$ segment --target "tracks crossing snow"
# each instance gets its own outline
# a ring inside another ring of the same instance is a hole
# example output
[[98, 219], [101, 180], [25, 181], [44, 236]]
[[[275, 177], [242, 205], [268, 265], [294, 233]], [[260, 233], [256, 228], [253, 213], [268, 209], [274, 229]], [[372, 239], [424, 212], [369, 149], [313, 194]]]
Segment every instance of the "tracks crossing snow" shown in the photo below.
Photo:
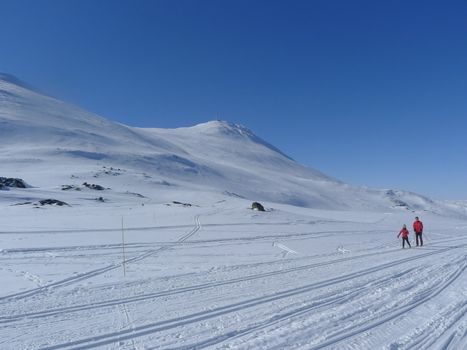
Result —
[[[92, 348], [114, 343], [120, 339], [130, 339], [136, 337], [140, 337], [223, 316], [232, 313], [268, 304], [275, 301], [306, 294], [314, 290], [353, 280], [404, 264], [446, 253], [450, 253], [453, 249], [463, 249], [467, 245], [462, 245], [454, 247], [450, 247], [428, 252], [394, 261], [323, 281], [263, 296], [258, 298], [254, 298], [212, 309], [212, 310], [181, 316], [183, 317], [143, 325], [115, 332], [104, 334], [90, 338], [86, 338], [44, 348], [41, 350], [52, 350], [66, 348], [75, 349], [83, 349]], [[313, 347], [317, 349], [329, 346], [389, 321], [418, 306], [437, 295], [445, 289], [463, 273], [467, 266], [463, 264], [459, 269], [449, 275], [448, 279], [437, 287], [427, 292], [425, 296], [414, 302], [399, 309], [395, 309], [389, 314], [365, 326], [355, 324], [343, 333], [340, 332], [330, 336], [324, 341]], [[249, 334], [254, 331], [271, 326], [283, 320], [302, 315], [316, 309], [316, 304], [284, 314], [266, 323], [248, 327], [243, 331], [228, 333], [200, 343], [193, 344], [177, 348], [182, 349], [201, 348], [224, 342], [225, 340]], [[344, 300], [347, 296], [358, 295], [358, 287], [354, 292], [350, 291], [348, 295], [343, 295], [334, 300]], [[321, 308], [327, 305], [325, 300]]]
[[[250, 235], [238, 229], [238, 236], [229, 232], [229, 226], [212, 226], [198, 242], [187, 244], [201, 228], [199, 216], [195, 216], [193, 228], [172, 242], [166, 242], [161, 246], [149, 250], [147, 244], [135, 243], [138, 249], [147, 248], [127, 260], [132, 264], [166, 251], [163, 270], [157, 265], [153, 271], [157, 274], [148, 281], [135, 279], [125, 282], [101, 279], [90, 288], [82, 288], [77, 282], [102, 275], [108, 269], [120, 268], [121, 264], [109, 264], [98, 270], [94, 270], [38, 288], [7, 296], [0, 303], [9, 306], [9, 313], [0, 316], [0, 329], [20, 329], [36, 333], [38, 339], [30, 347], [38, 349], [75, 349], [104, 348], [135, 349], [149, 344], [154, 348], [172, 349], [215, 348], [219, 347], [285, 349], [300, 344], [306, 348], [336, 348], [356, 349], [351, 345], [359, 339], [366, 350], [372, 347], [363, 340], [363, 334], [382, 331], [382, 325], [390, 324], [442, 295], [465, 275], [465, 249], [467, 245], [464, 236], [440, 235], [441, 239], [431, 241], [427, 247], [403, 251], [394, 243], [377, 242], [372, 248], [352, 249], [351, 253], [344, 255], [337, 254], [334, 248], [289, 259], [272, 258], [277, 254], [270, 247], [274, 236], [289, 237], [291, 246], [301, 251], [299, 244], [305, 240], [312, 242], [346, 236], [335, 230], [274, 234], [255, 227], [254, 234]], [[447, 308], [435, 320], [422, 327], [408, 339], [402, 338], [394, 342], [394, 347], [413, 346], [420, 349], [429, 343], [430, 325], [446, 325], [443, 341], [452, 348], [465, 343], [465, 305], [455, 304], [461, 309]], [[181, 270], [180, 278], [176, 277], [179, 271], [171, 271], [166, 280], [163, 276], [174, 259], [186, 259], [191, 254], [197, 257], [205, 253], [222, 256], [223, 251], [238, 249], [235, 254], [250, 249], [250, 245], [256, 248], [268, 246], [272, 254], [255, 259], [230, 260], [230, 264], [193, 273], [191, 268]], [[374, 292], [380, 290], [394, 292], [406, 289], [412, 296], [407, 303], [398, 296], [394, 305], [388, 309]], [[302, 335], [306, 327], [319, 331], [320, 337], [295, 340], [295, 333]], [[34, 330], [34, 325], [45, 324], [61, 326], [44, 336]], [[66, 327], [74, 321], [96, 318], [89, 324], [77, 324], [73, 331]], [[54, 307], [50, 301], [54, 298], [68, 298], [72, 300]], [[366, 312], [359, 307], [366, 297], [370, 299], [371, 309]], [[17, 334], [8, 339], [13, 344], [19, 344], [24, 336]], [[348, 234], [361, 236], [373, 234], [360, 229]], [[90, 249], [116, 249], [104, 244], [90, 247]], [[331, 322], [324, 331], [319, 327], [322, 321]], [[104, 324], [110, 317], [115, 317], [115, 324]], [[438, 262], [431, 267], [426, 262], [439, 261], [448, 262], [442, 264]], [[195, 304], [200, 302], [213, 303], [210, 307]], [[7, 253], [22, 255], [21, 249]], [[71, 289], [61, 288], [69, 285], [80, 287]], [[137, 264], [135, 270], [146, 266]], [[179, 309], [186, 302], [186, 310]], [[9, 344], [8, 340], [3, 340], [0, 344]], [[280, 342], [282, 338], [290, 342]]]
[[[98, 276], [116, 269], [121, 268], [121, 263], [114, 263], [97, 269], [78, 274], [78, 275], [70, 277], [35, 288], [20, 292], [0, 297], [0, 301], [7, 301], [13, 299], [18, 300], [32, 296], [41, 293], [47, 292], [62, 287], [66, 286], [91, 278]], [[194, 218], [195, 225], [189, 232], [182, 236], [175, 242], [171, 245], [167, 245], [154, 249], [147, 250], [143, 253], [128, 259], [124, 263], [129, 264], [141, 261], [147, 258], [155, 255], [163, 251], [168, 249], [177, 243], [181, 243], [186, 241], [198, 232], [201, 229], [200, 216], [196, 214]]]

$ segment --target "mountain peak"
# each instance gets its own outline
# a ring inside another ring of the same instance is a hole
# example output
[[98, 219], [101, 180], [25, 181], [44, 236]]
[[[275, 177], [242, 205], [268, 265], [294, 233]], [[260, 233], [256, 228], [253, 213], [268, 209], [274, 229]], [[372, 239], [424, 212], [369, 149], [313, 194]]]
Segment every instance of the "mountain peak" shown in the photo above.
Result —
[[249, 129], [243, 125], [221, 120], [213, 120], [207, 122], [196, 125], [192, 128], [199, 132], [207, 134], [216, 134], [236, 136], [240, 136], [255, 137], [254, 133]]
[[240, 139], [247, 139], [255, 143], [260, 144], [269, 149], [274, 151], [291, 160], [294, 160], [288, 156], [271, 144], [259, 137], [252, 131], [248, 128], [243, 125], [221, 120], [214, 120], [199, 124], [189, 128], [190, 129], [200, 134], [203, 134], [208, 136], [225, 138]]

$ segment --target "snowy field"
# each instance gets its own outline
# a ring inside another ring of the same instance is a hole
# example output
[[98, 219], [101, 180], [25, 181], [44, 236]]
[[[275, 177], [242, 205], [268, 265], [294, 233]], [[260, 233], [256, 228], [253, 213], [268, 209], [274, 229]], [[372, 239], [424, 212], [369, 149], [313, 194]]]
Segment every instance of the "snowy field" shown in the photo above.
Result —
[[[390, 350], [405, 349], [466, 350], [467, 344], [467, 201], [438, 201], [408, 191], [351, 186], [294, 161], [241, 125], [218, 121], [177, 129], [140, 129], [113, 122], [34, 91], [8, 76], [0, 75], [0, 178], [23, 178], [26, 189], [0, 183], [0, 350], [47, 349], [317, 349]], [[397, 235], [403, 224], [410, 225], [417, 214], [425, 224], [425, 246], [402, 250]], [[266, 205], [266, 213], [250, 210], [253, 199]], [[50, 199], [66, 202], [66, 206], [40, 205], [40, 201]]]
[[[0, 240], [0, 279], [0, 349], [7, 349], [266, 349], [467, 349], [467, 222], [427, 214], [422, 217], [426, 227], [425, 246], [402, 250], [396, 235], [401, 225], [412, 221], [414, 213], [375, 213], [313, 210], [266, 202], [269, 211], [264, 213], [248, 210], [250, 203], [246, 200], [184, 192], [192, 207], [138, 198], [123, 204], [98, 203], [89, 206], [83, 198], [72, 207], [40, 207], [2, 205]], [[125, 236], [126, 276], [123, 275], [122, 216]], [[11, 196], [22, 197], [25, 190], [9, 190]]]

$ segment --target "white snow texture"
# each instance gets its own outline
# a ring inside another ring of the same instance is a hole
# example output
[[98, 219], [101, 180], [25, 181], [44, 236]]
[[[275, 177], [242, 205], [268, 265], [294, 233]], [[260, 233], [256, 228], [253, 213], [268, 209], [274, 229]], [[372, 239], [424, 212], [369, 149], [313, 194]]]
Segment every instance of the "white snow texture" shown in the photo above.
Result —
[[[10, 75], [0, 74], [0, 177], [23, 179], [27, 187], [0, 186], [0, 349], [389, 349], [467, 349], [467, 201], [439, 201], [406, 191], [351, 186], [299, 164], [243, 126], [221, 121], [213, 121], [187, 128], [169, 129], [142, 129], [119, 124], [37, 92]], [[425, 223], [424, 245], [416, 247], [413, 232], [409, 236], [412, 246], [403, 250], [397, 236], [403, 223], [410, 227], [416, 215]], [[265, 212], [251, 210], [252, 201], [262, 202]], [[57, 200], [55, 205], [40, 204], [45, 199]]]

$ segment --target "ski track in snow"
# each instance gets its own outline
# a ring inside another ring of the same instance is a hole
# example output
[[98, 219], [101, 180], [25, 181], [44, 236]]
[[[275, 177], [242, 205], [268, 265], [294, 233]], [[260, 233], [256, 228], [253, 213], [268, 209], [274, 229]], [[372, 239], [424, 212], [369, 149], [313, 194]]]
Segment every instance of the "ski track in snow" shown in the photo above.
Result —
[[[86, 272], [58, 281], [22, 292], [0, 297], [0, 301], [15, 299], [17, 300], [35, 295], [39, 293], [46, 292], [52, 290], [88, 279], [122, 267], [122, 264], [113, 264], [94, 270]], [[138, 262], [162, 252], [175, 244], [184, 242], [194, 235], [202, 228], [199, 219], [199, 215], [194, 216], [195, 225], [193, 229], [181, 237], [172, 245], [168, 245], [155, 249], [148, 250], [143, 253], [124, 261], [127, 264]]]
[[[356, 255], [347, 257], [334, 259], [327, 261], [302, 265], [290, 268], [282, 268], [268, 272], [244, 276], [239, 278], [230, 279], [198, 285], [194, 285], [182, 288], [166, 290], [155, 293], [145, 294], [130, 298], [122, 298], [91, 304], [80, 305], [72, 307], [56, 309], [50, 309], [24, 314], [18, 314], [5, 317], [0, 315], [0, 323], [10, 322], [21, 318], [30, 317], [36, 317], [53, 316], [62, 313], [67, 313], [85, 310], [89, 310], [94, 308], [111, 306], [123, 303], [129, 303], [155, 299], [160, 297], [196, 291], [223, 286], [280, 275], [303, 270], [307, 271], [319, 267], [349, 262], [353, 260], [365, 259], [374, 256], [379, 256], [383, 254], [390, 254], [401, 250], [397, 248], [395, 249], [388, 249], [382, 252], [381, 251]], [[200, 227], [199, 220], [195, 218], [196, 227], [186, 235], [194, 235], [193, 231], [198, 231]], [[430, 255], [439, 253], [439, 248], [433, 253], [427, 253]], [[334, 253], [328, 255], [334, 257]], [[372, 247], [371, 251], [375, 251]], [[445, 242], [449, 240], [442, 240]], [[182, 239], [187, 236], [183, 236]], [[459, 239], [454, 240], [459, 241]]]
[[[435, 315], [426, 322], [421, 327], [417, 327], [409, 336], [406, 336], [399, 340], [394, 342], [390, 346], [391, 349], [407, 348], [416, 349], [426, 349], [444, 334], [449, 332], [448, 342], [450, 346], [454, 346], [455, 342], [459, 340], [459, 334], [466, 329], [467, 322], [464, 318], [467, 312], [467, 298], [466, 300], [449, 305], [441, 312]], [[448, 344], [444, 348], [449, 349]]]
[[[322, 301], [318, 306], [314, 304], [281, 314], [274, 316], [271, 320], [233, 332], [230, 332], [219, 337], [204, 341], [202, 343], [192, 344], [178, 349], [200, 349], [209, 346], [219, 344], [226, 340], [230, 341], [234, 339], [245, 335], [274, 325], [284, 320], [288, 321], [292, 318], [301, 316], [307, 313], [329, 305], [335, 305], [335, 303], [341, 303], [346, 300], [351, 296], [355, 296], [360, 294], [364, 288], [353, 290], [346, 295], [342, 296], [335, 296], [329, 300]], [[386, 322], [398, 316], [411, 308], [415, 307], [424, 302], [430, 297], [436, 295], [449, 285], [465, 271], [465, 264], [460, 270], [455, 273], [453, 277], [427, 297], [419, 300], [418, 302], [403, 309], [387, 318], [379, 319], [377, 323], [367, 325], [350, 333], [338, 336], [326, 341], [315, 347], [311, 347], [311, 349], [318, 349], [333, 345], [349, 337], [362, 332]], [[371, 269], [370, 273], [376, 271], [380, 271], [385, 268], [392, 267], [392, 263], [385, 266], [379, 266], [375, 269]], [[369, 273], [366, 271], [361, 274], [359, 273], [344, 277], [345, 280], [347, 277], [354, 278], [359, 277], [364, 273]], [[397, 275], [393, 275], [388, 278], [383, 279], [383, 282], [391, 281], [397, 278]], [[373, 288], [378, 286], [378, 284], [366, 284], [366, 288], [370, 287]], [[332, 281], [332, 283], [340, 283], [343, 279], [336, 281]], [[406, 263], [399, 261], [394, 264]], [[421, 256], [418, 258], [423, 258], [427, 256]], [[407, 261], [416, 260], [412, 258]]]
[[[330, 265], [334, 265], [338, 263], [346, 263], [354, 260], [358, 260], [376, 256], [397, 252], [401, 249], [393, 249], [382, 252], [376, 252], [335, 259], [328, 261], [303, 265], [286, 269], [282, 268], [268, 272], [258, 274], [248, 275], [243, 277], [231, 279], [198, 285], [194, 285], [182, 288], [174, 289], [135, 296], [136, 297], [114, 299], [92, 304], [88, 304], [56, 309], [49, 309], [42, 311], [37, 311], [25, 314], [18, 314], [5, 317], [0, 315], [0, 323], [6, 323], [27, 317], [32, 318], [55, 316], [59, 314], [89, 310], [102, 307], [107, 307], [115, 305], [131, 303], [150, 300], [173, 295], [219, 287], [275, 276], [301, 271], [308, 271], [314, 268]], [[444, 252], [446, 250], [435, 250], [437, 251], [427, 253], [421, 256], [412, 257], [407, 261], [410, 261]]]
[[[120, 324], [115, 331], [106, 331], [110, 326], [95, 329], [92, 336], [63, 338], [61, 327], [47, 335], [53, 344], [41, 345], [40, 336], [33, 347], [44, 350], [64, 349], [114, 348], [127, 349], [149, 348], [145, 345], [148, 340], [154, 349], [194, 349], [231, 347], [238, 348], [266, 348], [270, 349], [299, 348], [313, 349], [336, 348], [350, 349], [373, 348], [361, 335], [373, 332], [384, 335], [382, 325], [389, 324], [435, 299], [457, 281], [465, 278], [467, 237], [459, 236], [432, 240], [428, 246], [403, 250], [398, 247], [385, 244], [343, 255], [333, 252], [292, 259], [278, 259], [269, 263], [241, 264], [235, 269], [229, 268], [218, 271], [225, 277], [208, 282], [172, 288], [126, 296], [121, 289], [118, 298], [105, 299], [63, 307], [50, 307], [26, 312], [16, 311], [0, 317], [0, 329], [28, 329], [34, 333], [34, 324], [47, 322], [73, 319], [73, 314], [103, 317], [107, 314], [119, 315]], [[436, 344], [441, 336], [446, 348], [456, 349], [465, 343], [466, 305], [464, 288], [464, 300], [455, 302], [443, 308], [425, 322], [398, 339], [387, 342], [387, 349], [425, 349]], [[121, 267], [121, 264], [113, 264], [36, 288], [2, 297], [0, 303], [38, 303], [66, 295], [73, 296], [73, 290], [60, 288], [75, 284]], [[152, 314], [141, 313], [140, 305], [150, 305], [159, 299], [182, 303], [187, 298], [199, 298], [203, 295], [212, 297], [221, 291], [227, 294], [219, 300], [220, 305], [192, 312], [179, 312], [177, 317], [170, 317], [151, 323]], [[200, 215], [196, 214], [192, 229], [169, 245], [146, 251], [127, 260], [130, 265], [134, 262], [144, 263], [146, 258], [181, 247], [178, 243], [187, 241], [201, 230]], [[263, 285], [261, 281], [269, 281], [281, 276], [297, 281], [292, 289], [279, 284], [269, 294], [266, 290], [255, 294], [245, 293], [245, 286]], [[336, 271], [333, 276], [311, 283], [304, 283], [313, 272], [331, 268]], [[372, 297], [376, 290], [398, 290], [394, 301]], [[10, 348], [8, 344], [16, 344], [27, 337], [27, 332], [2, 339], [0, 346]], [[321, 330], [309, 339], [299, 337], [294, 340], [294, 330], [300, 335], [306, 327]], [[203, 324], [224, 324], [214, 332], [202, 331]], [[77, 335], [88, 333], [89, 324], [82, 324], [75, 329]], [[342, 320], [330, 323], [325, 329], [320, 329], [319, 322], [330, 322], [329, 317], [337, 317]], [[340, 275], [338, 266], [361, 266]], [[245, 269], [244, 276], [229, 278], [230, 273]], [[372, 308], [365, 310], [358, 307], [367, 298]], [[30, 254], [28, 250], [10, 250], [10, 254]], [[242, 319], [241, 323], [235, 327], [231, 317]], [[186, 331], [191, 329], [195, 338], [186, 337]], [[376, 261], [374, 266], [363, 268], [366, 263]], [[168, 340], [157, 345], [160, 336]], [[426, 262], [439, 261], [443, 263], [431, 265]], [[398, 297], [404, 291], [408, 294], [406, 298]], [[230, 289], [234, 301], [229, 304]], [[313, 241], [311, 235], [301, 238]], [[315, 315], [323, 315], [321, 321], [317, 320]], [[243, 292], [234, 297], [239, 287]], [[190, 245], [183, 249], [199, 249]], [[106, 244], [94, 247], [106, 249]], [[342, 313], [336, 312], [340, 308], [344, 308]]]
[[[317, 289], [351, 280], [397, 266], [451, 251], [464, 248], [465, 244], [458, 247], [452, 247], [426, 252], [416, 256], [402, 259], [321, 282], [259, 298], [256, 298], [198, 314], [185, 315], [179, 319], [169, 320], [158, 323], [136, 327], [132, 325], [130, 329], [86, 339], [79, 340], [44, 348], [42, 349], [56, 349], [67, 348], [80, 349], [97, 347], [143, 336], [148, 334], [178, 327], [208, 319], [225, 315], [229, 313], [260, 305], [269, 303], [274, 300], [292, 297]], [[282, 315], [276, 315], [272, 320], [248, 327], [243, 330], [228, 333], [210, 340], [177, 348], [189, 349], [194, 348], [201, 348], [221, 343], [226, 340], [232, 340], [245, 335], [276, 324], [284, 320], [289, 320], [325, 306], [341, 302], [350, 297], [358, 295], [361, 291], [361, 287], [345, 292], [343, 296], [338, 295], [310, 306], [287, 312]], [[465, 269], [465, 264], [441, 285], [416, 302], [394, 312], [384, 318], [379, 317], [378, 321], [373, 324], [360, 328], [356, 325], [350, 330], [343, 334], [330, 336], [327, 341], [314, 348], [320, 348], [331, 345], [384, 323], [417, 306], [438, 294], [460, 276]], [[383, 277], [382, 282], [387, 282], [398, 277], [392, 275]], [[370, 284], [365, 287], [370, 288], [376, 287]]]

